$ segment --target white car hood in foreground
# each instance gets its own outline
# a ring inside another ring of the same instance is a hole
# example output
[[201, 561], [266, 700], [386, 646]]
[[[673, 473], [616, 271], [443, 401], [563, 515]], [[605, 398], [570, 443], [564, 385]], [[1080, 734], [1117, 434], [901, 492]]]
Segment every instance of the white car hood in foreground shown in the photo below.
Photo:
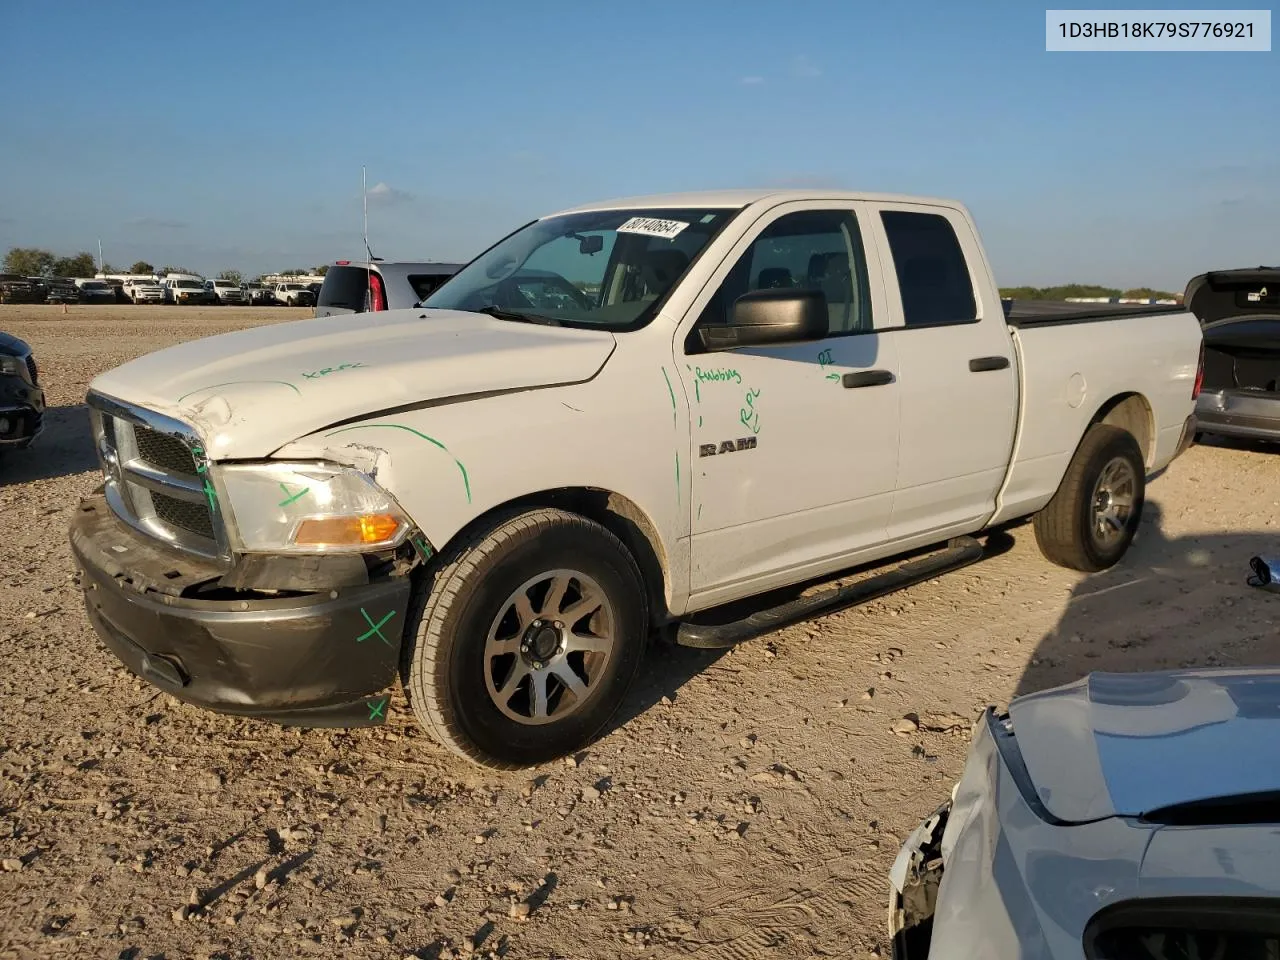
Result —
[[1040, 800], [1053, 816], [1073, 824], [1115, 816], [1134, 817], [1167, 807], [1220, 798], [1280, 790], [1280, 668], [1127, 674], [1095, 673], [1075, 683], [1015, 699], [1009, 707], [1013, 733]]
[[264, 326], [180, 344], [133, 360], [94, 379], [89, 390], [187, 422], [202, 435], [210, 459], [265, 458], [286, 443], [333, 424], [360, 418], [393, 408], [463, 396], [587, 381], [601, 369], [617, 344], [608, 331], [559, 328], [499, 320], [482, 314], [414, 309], [377, 313], [344, 314]]

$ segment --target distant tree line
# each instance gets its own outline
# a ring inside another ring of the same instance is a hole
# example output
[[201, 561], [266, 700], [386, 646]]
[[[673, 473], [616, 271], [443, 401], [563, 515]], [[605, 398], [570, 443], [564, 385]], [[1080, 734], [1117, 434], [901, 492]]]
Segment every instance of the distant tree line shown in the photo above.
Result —
[[[3, 272], [33, 277], [91, 278], [99, 271], [95, 259], [89, 252], [81, 252], [71, 256], [61, 256], [53, 252], [37, 248], [12, 247], [5, 256], [2, 265]], [[122, 272], [133, 274], [162, 275], [171, 273], [201, 275], [196, 271], [184, 266], [165, 265], [158, 270], [149, 262], [137, 261], [125, 271], [121, 271], [109, 264], [104, 264], [101, 272], [108, 274]], [[281, 271], [281, 275], [300, 276], [311, 274], [324, 276], [328, 268], [326, 264], [317, 267]], [[217, 278], [239, 284], [244, 278], [239, 270], [227, 269], [217, 274]]]
[[1116, 298], [1139, 299], [1172, 299], [1180, 295], [1145, 287], [1125, 290], [1088, 284], [1067, 284], [1042, 288], [1028, 286], [1005, 288], [1000, 289], [1001, 297], [1019, 300], [1064, 300], [1070, 298]]

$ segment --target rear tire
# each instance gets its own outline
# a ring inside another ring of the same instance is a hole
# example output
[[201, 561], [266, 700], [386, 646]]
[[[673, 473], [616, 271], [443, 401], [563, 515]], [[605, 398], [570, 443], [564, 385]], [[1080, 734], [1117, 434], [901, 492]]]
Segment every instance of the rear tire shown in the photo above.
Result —
[[508, 514], [437, 560], [440, 565], [416, 589], [407, 625], [402, 662], [402, 681], [410, 705], [419, 723], [449, 750], [479, 765], [501, 769], [531, 766], [561, 757], [593, 740], [613, 717], [633, 680], [642, 659], [648, 627], [646, 595], [637, 563], [618, 538], [594, 521], [554, 508]]
[[1085, 434], [1053, 498], [1034, 518], [1034, 531], [1039, 549], [1046, 558], [1057, 565], [1086, 572], [1096, 572], [1113, 566], [1126, 553], [1140, 523], [1145, 493], [1145, 466], [1140, 447], [1132, 434], [1116, 426], [1095, 423]]

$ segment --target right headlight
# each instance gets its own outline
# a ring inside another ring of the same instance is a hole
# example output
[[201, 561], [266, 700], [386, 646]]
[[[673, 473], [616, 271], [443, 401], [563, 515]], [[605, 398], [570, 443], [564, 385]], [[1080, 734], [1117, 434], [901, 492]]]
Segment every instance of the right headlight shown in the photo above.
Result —
[[405, 540], [413, 526], [393, 498], [362, 471], [331, 464], [278, 462], [257, 464], [227, 464], [213, 467], [230, 507], [239, 548], [247, 552], [296, 553], [366, 552], [396, 547]]
[[5, 375], [26, 376], [26, 371], [25, 362], [21, 359], [14, 356], [4, 355], [0, 357], [0, 375]]

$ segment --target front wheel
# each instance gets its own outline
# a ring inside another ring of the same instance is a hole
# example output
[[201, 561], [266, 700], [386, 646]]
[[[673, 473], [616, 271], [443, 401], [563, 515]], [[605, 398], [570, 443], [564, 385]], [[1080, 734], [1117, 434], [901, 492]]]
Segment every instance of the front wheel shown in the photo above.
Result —
[[1034, 518], [1035, 537], [1042, 554], [1054, 564], [1081, 571], [1095, 572], [1114, 566], [1128, 549], [1140, 523], [1145, 493], [1145, 466], [1140, 447], [1131, 433], [1118, 427], [1096, 423], [1085, 434], [1053, 498]]
[[418, 586], [406, 633], [401, 675], [409, 703], [421, 725], [452, 752], [483, 766], [510, 769], [539, 764], [565, 755], [592, 740], [611, 719], [631, 684], [642, 659], [649, 617], [639, 567], [621, 542], [604, 527], [581, 516], [555, 509], [537, 509], [511, 515], [452, 551], [428, 581]]

